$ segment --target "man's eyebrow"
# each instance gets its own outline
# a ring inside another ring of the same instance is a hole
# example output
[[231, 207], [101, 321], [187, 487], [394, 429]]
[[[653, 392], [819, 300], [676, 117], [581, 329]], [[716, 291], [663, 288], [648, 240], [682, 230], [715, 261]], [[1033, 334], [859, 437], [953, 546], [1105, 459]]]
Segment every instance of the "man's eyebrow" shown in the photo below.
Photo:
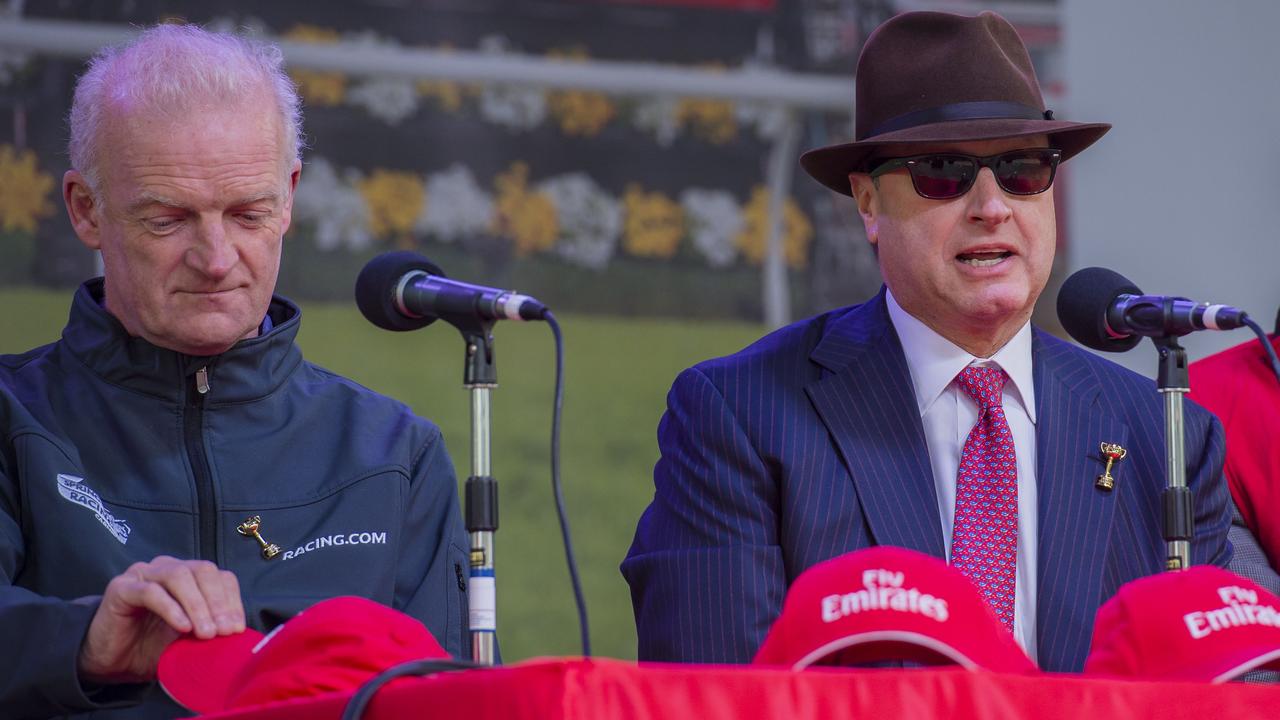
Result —
[[[166, 196], [148, 191], [142, 191], [137, 199], [128, 205], [127, 210], [128, 214], [135, 214], [148, 206], [157, 205], [180, 210], [191, 210], [190, 206], [184, 203]], [[275, 203], [279, 198], [280, 192], [273, 190], [268, 190], [239, 198], [230, 203], [228, 207], [240, 207], [264, 201]]]
[[151, 205], [159, 205], [175, 209], [189, 210], [189, 207], [183, 203], [165, 196], [147, 191], [142, 191], [137, 199], [130, 203], [126, 209], [128, 214], [134, 214]]
[[240, 198], [229, 204], [230, 207], [238, 207], [264, 201], [275, 202], [279, 199], [280, 195], [278, 191], [274, 190], [269, 190]]

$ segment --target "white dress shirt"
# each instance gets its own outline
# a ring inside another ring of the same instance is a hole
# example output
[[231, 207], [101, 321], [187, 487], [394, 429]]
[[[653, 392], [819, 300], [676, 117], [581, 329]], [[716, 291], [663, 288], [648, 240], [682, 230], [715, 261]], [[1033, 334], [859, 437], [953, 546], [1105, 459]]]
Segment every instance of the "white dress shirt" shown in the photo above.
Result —
[[1036, 660], [1036, 590], [1037, 510], [1035, 404], [1031, 351], [1032, 335], [1029, 321], [1010, 341], [989, 358], [977, 358], [946, 339], [901, 308], [890, 291], [886, 293], [889, 316], [902, 345], [914, 387], [933, 474], [946, 554], [950, 561], [955, 510], [957, 474], [964, 443], [978, 419], [978, 406], [953, 380], [968, 365], [999, 367], [1010, 377], [1002, 392], [1002, 402], [1015, 446], [1018, 494], [1018, 521], [1014, 616], [1014, 637], [1032, 659]]

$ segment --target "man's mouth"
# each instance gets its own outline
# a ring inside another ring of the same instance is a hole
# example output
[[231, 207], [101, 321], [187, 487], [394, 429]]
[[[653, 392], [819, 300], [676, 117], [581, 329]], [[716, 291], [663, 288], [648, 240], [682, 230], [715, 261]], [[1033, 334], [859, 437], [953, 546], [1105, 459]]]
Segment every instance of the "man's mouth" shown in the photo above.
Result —
[[180, 292], [192, 295], [205, 296], [225, 295], [239, 289], [235, 286], [226, 288], [200, 289], [185, 290]]
[[1008, 251], [993, 251], [989, 252], [984, 252], [962, 253], [956, 256], [958, 260], [973, 267], [990, 267], [998, 264], [1014, 254]]

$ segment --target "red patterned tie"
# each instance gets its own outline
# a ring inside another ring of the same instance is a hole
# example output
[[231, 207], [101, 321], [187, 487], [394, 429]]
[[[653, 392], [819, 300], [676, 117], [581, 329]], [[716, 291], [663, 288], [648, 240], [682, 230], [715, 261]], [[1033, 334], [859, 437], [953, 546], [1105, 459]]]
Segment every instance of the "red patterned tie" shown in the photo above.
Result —
[[1014, 621], [1017, 539], [1017, 473], [1013, 440], [1001, 401], [1001, 391], [1008, 377], [1000, 368], [965, 367], [956, 379], [959, 387], [979, 405], [978, 421], [969, 434], [962, 452], [957, 480], [951, 563], [973, 581], [1001, 620], [1012, 630]]

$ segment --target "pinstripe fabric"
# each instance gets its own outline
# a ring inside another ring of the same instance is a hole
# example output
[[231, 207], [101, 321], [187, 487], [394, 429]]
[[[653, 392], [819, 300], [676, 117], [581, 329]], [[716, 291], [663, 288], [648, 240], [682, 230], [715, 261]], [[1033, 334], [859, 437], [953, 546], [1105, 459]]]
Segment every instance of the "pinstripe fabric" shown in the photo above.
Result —
[[1234, 550], [1228, 569], [1256, 583], [1273, 594], [1280, 596], [1280, 575], [1271, 567], [1267, 558], [1257, 540], [1249, 530], [1238, 508], [1233, 501], [1232, 506], [1232, 523], [1228, 535]]
[[[788, 584], [807, 567], [845, 552], [873, 545], [897, 545], [944, 557], [941, 527], [923, 431], [901, 347], [888, 318], [882, 291], [874, 300], [782, 328], [735, 355], [701, 363], [675, 379], [658, 433], [661, 456], [654, 471], [655, 497], [640, 521], [622, 571], [632, 590], [641, 659], [698, 662], [748, 662], [778, 613]], [[1037, 473], [1039, 508], [1037, 635], [1042, 668], [1058, 671], [1080, 670], [1088, 650], [1094, 612], [1123, 582], [1161, 570], [1165, 554], [1160, 525], [1160, 491], [1164, 484], [1163, 405], [1149, 380], [1037, 331], [1032, 347], [1037, 406]], [[1227, 563], [1228, 494], [1221, 478], [1223, 443], [1220, 426], [1196, 406], [1187, 405], [1187, 477], [1197, 500], [1193, 562]], [[1106, 493], [1093, 484], [1103, 465], [1098, 445], [1102, 441], [1122, 443], [1130, 453], [1115, 470], [1116, 489]]]

